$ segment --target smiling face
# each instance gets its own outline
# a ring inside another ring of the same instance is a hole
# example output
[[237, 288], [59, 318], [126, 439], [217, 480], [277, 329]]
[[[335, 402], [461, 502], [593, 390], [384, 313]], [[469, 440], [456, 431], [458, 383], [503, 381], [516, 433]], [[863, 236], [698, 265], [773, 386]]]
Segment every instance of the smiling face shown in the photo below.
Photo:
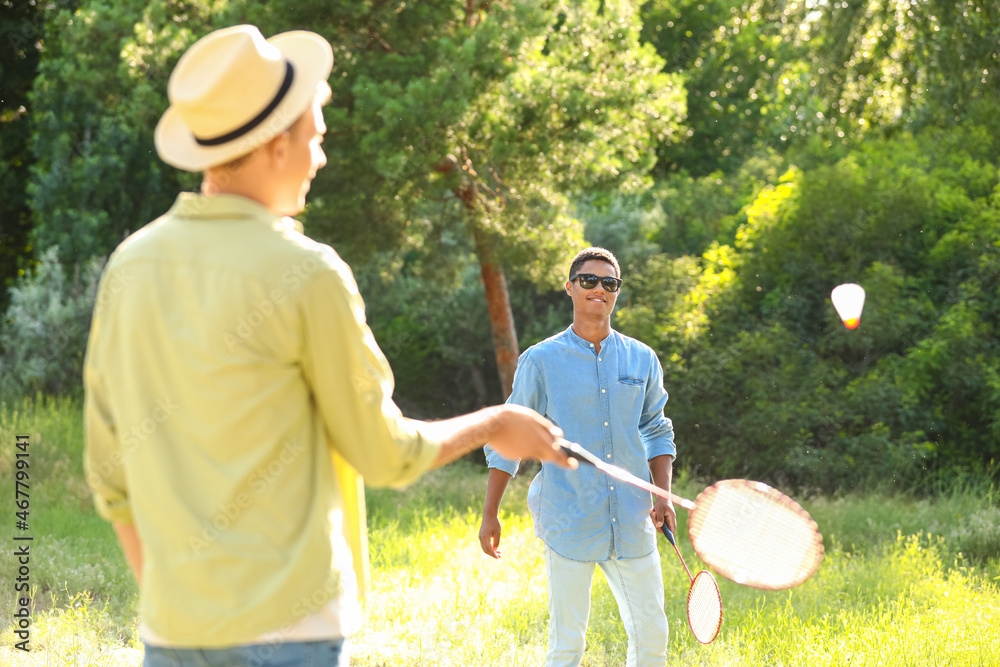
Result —
[[[580, 281], [577, 279], [566, 283], [566, 291], [573, 300], [574, 318], [598, 319], [602, 320], [609, 319], [614, 309], [618, 292], [607, 292], [599, 280], [593, 289], [585, 289], [579, 285]], [[590, 259], [585, 262], [577, 269], [576, 273], [587, 273], [602, 277], [620, 277], [612, 264], [599, 259]]]

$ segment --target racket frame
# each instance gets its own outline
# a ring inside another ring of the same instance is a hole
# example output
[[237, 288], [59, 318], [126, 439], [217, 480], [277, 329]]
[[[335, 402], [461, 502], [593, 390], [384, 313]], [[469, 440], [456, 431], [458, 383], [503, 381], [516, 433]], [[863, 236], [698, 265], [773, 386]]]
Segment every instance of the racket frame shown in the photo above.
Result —
[[[722, 620], [722, 608], [721, 593], [713, 575], [708, 570], [702, 570], [693, 577], [683, 557], [678, 548], [673, 534], [665, 522], [660, 529], [673, 547], [690, 581], [686, 602], [686, 612], [689, 628], [697, 641], [706, 645], [714, 641], [718, 636], [721, 630]], [[719, 606], [719, 612], [718, 619], [711, 637], [705, 640], [698, 636], [691, 617], [691, 600], [695, 587], [696, 580], [704, 576], [710, 577]]]
[[630, 473], [622, 468], [606, 463], [577, 443], [564, 440], [559, 443], [567, 455], [595, 467], [611, 477], [651, 493], [687, 509], [690, 513], [688, 518], [689, 534], [696, 552], [710, 567], [716, 567], [721, 574], [743, 585], [765, 590], [778, 590], [795, 587], [805, 582], [817, 571], [824, 554], [822, 539], [815, 522], [800, 505], [784, 494], [763, 483], [747, 480], [723, 480], [705, 489], [697, 498], [707, 498], [725, 487], [746, 487], [757, 493], [766, 495], [773, 501], [807, 521], [813, 533], [813, 547], [807, 567], [794, 580], [777, 585], [739, 578], [727, 573], [727, 568], [719, 566], [718, 559], [713, 559], [699, 549], [694, 526], [698, 504], [652, 484]]

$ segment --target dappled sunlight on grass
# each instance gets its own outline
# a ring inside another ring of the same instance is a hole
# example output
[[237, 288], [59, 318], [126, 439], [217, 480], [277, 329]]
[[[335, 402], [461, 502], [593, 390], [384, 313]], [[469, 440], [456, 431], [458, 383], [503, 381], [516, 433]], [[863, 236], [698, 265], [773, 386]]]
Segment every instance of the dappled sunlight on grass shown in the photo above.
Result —
[[84, 592], [69, 597], [52, 594], [48, 608], [34, 614], [31, 641], [32, 652], [27, 653], [14, 648], [13, 628], [9, 628], [0, 634], [0, 664], [12, 667], [27, 667], [71, 664], [75, 667], [134, 667], [141, 664], [143, 652], [140, 645], [129, 639], [134, 629], [121, 628], [111, 616], [108, 601], [98, 602]]
[[[791, 591], [762, 592], [719, 579], [724, 615], [721, 636], [710, 646], [697, 644], [686, 624], [685, 607], [688, 580], [672, 550], [660, 539], [667, 615], [670, 625], [669, 665], [691, 666], [839, 667], [900, 666], [991, 667], [1000, 663], [1000, 496], [988, 485], [944, 491], [932, 498], [877, 494], [805, 499], [803, 505], [812, 513], [825, 537], [826, 557], [817, 575]], [[525, 499], [530, 474], [512, 480], [503, 505], [502, 560], [496, 561], [482, 553], [477, 537], [487, 477], [483, 468], [464, 462], [430, 473], [403, 492], [369, 488], [368, 503], [373, 584], [363, 629], [354, 639], [352, 666], [370, 667], [386, 665], [533, 666], [544, 663], [548, 621], [543, 551], [527, 514]], [[136, 642], [137, 589], [110, 527], [96, 516], [82, 478], [80, 404], [46, 400], [41, 403], [0, 407], [0, 439], [11, 441], [15, 432], [32, 433], [32, 517], [33, 653], [14, 650], [12, 587], [0, 591], [0, 666], [55, 665], [133, 667], [141, 664], [143, 650]], [[613, 596], [599, 569], [594, 577], [585, 667], [621, 667], [627, 643]], [[703, 567], [686, 536], [686, 512], [679, 510], [678, 544], [693, 573]], [[692, 500], [705, 485], [680, 473], [674, 489]], [[11, 581], [18, 565], [9, 550], [0, 552], [0, 580]], [[0, 473], [11, 470], [10, 447], [0, 451]]]
[[[815, 577], [798, 589], [768, 593], [742, 588], [728, 582], [722, 584], [725, 617], [722, 634], [707, 656], [698, 656], [697, 648], [679, 652], [680, 665], [718, 664], [811, 665], [1000, 665], [1000, 642], [994, 629], [1000, 626], [1000, 593], [980, 573], [959, 563], [947, 568], [936, 541], [930, 543], [921, 535], [902, 537], [873, 556], [853, 555], [834, 548]], [[729, 663], [725, 656], [740, 655], [739, 662]]]
[[496, 562], [482, 553], [477, 542], [479, 515], [470, 513], [430, 528], [421, 536], [400, 537], [393, 526], [371, 528], [372, 553], [385, 565], [373, 573], [373, 592], [366, 604], [366, 624], [355, 640], [354, 653], [360, 664], [437, 665], [535, 665], [541, 663], [544, 653], [546, 608], [543, 555], [525, 517], [505, 517], [501, 549], [505, 556]]
[[[830, 538], [824, 564], [811, 580], [793, 590], [764, 592], [720, 579], [725, 619], [720, 637], [709, 647], [696, 643], [685, 621], [687, 579], [676, 557], [661, 544], [667, 611], [671, 629], [668, 665], [760, 665], [797, 667], [801, 665], [957, 665], [982, 666], [1000, 664], [1000, 592], [988, 573], [995, 569], [972, 564], [942, 536], [919, 531], [909, 535], [887, 528], [906, 520], [916, 502], [923, 514], [909, 520], [943, 524], [949, 515], [981, 504], [983, 499], [968, 495], [945, 500], [936, 510], [929, 502], [885, 497], [849, 497], [833, 501], [816, 499], [820, 517], [852, 537], [851, 549]], [[497, 562], [481, 554], [477, 538], [479, 518], [474, 495], [483, 493], [461, 467], [436, 472], [412, 490], [418, 498], [430, 488], [447, 488], [460, 511], [448, 512], [438, 521], [411, 506], [386, 525], [371, 525], [373, 555], [379, 559], [365, 629], [356, 639], [356, 665], [533, 665], [542, 663], [548, 637], [543, 554], [522, 504], [527, 479], [514, 479], [504, 504], [502, 558]], [[592, 667], [624, 664], [626, 642], [612, 594], [599, 571], [595, 576], [587, 652], [583, 664]], [[398, 524], [420, 514], [423, 531], [399, 533]], [[686, 540], [679, 544], [693, 572], [703, 567]], [[855, 520], [833, 521], [841, 513]]]

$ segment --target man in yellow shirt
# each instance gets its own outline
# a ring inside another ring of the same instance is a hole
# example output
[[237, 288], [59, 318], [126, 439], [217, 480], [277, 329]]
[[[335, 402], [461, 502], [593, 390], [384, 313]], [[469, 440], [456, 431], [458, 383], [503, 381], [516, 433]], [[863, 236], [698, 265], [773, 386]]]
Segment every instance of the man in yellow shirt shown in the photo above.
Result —
[[321, 108], [329, 97], [333, 50], [322, 36], [300, 30], [265, 39], [253, 26], [235, 26], [204, 36], [181, 57], [167, 87], [171, 105], [156, 127], [156, 149], [165, 163], [204, 175], [201, 194], [182, 193], [168, 212], [125, 240], [109, 259], [99, 290], [84, 368], [87, 477], [100, 515], [112, 522], [141, 587], [141, 632], [148, 666], [220, 664], [234, 665], [349, 664], [343, 642], [359, 625], [357, 598], [366, 586], [367, 548], [362, 477], [375, 485], [402, 486], [488, 442], [508, 458], [536, 458], [573, 466], [558, 447], [559, 430], [532, 410], [503, 405], [442, 422], [426, 423], [405, 419], [392, 401], [393, 380], [390, 369], [365, 322], [364, 306], [349, 268], [330, 247], [309, 239], [291, 216], [302, 212], [311, 180], [326, 161], [321, 144], [326, 129]]

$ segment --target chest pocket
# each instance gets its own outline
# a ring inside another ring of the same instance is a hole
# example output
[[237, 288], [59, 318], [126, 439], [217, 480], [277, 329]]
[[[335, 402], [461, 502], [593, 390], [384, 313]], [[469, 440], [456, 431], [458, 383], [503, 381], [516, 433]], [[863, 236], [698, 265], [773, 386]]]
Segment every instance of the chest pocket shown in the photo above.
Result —
[[615, 414], [622, 419], [632, 427], [637, 424], [641, 414], [644, 395], [645, 379], [620, 375], [613, 391], [612, 404]]
[[641, 402], [645, 386], [645, 379], [623, 376], [619, 376], [615, 392], [615, 397], [619, 410], [632, 407], [636, 404]]

